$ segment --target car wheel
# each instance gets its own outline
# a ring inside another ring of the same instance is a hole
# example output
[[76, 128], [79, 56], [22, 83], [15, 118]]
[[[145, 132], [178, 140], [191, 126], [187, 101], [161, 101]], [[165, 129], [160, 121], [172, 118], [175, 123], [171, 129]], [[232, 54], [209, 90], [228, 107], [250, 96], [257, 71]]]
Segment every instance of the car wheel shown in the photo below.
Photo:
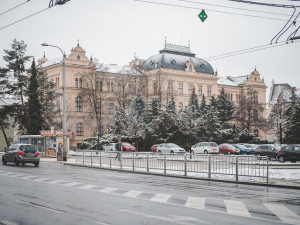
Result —
[[169, 152], [172, 154], [174, 154], [174, 151], [172, 150]]
[[281, 157], [278, 157], [278, 161], [281, 163], [284, 163], [285, 162], [285, 158], [283, 156], [279, 156]]
[[296, 161], [291, 161], [292, 163], [296, 163]]
[[161, 154], [162, 153], [161, 150], [158, 150], [158, 153]]
[[22, 166], [25, 166], [25, 163], [23, 161]]
[[229, 151], [226, 153], [229, 155], [231, 155], [231, 152]]
[[5, 165], [7, 164], [7, 162], [3, 156], [2, 158], [2, 164]]
[[19, 166], [19, 162], [17, 160], [15, 163], [16, 166]]
[[37, 162], [33, 164], [36, 166], [34, 167], [38, 167], [39, 165], [39, 163]]
[[208, 151], [206, 150], [204, 150], [204, 154], [208, 154]]

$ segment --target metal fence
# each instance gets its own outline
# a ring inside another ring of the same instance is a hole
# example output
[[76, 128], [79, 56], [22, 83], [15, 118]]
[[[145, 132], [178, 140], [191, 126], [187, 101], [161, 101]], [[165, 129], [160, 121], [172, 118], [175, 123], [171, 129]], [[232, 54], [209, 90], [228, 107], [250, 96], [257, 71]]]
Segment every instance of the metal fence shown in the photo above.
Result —
[[202, 177], [212, 179], [226, 179], [238, 181], [249, 181], [268, 182], [269, 176], [269, 164], [268, 157], [249, 155], [225, 155], [195, 154], [160, 154], [145, 152], [121, 152], [121, 159], [119, 162], [116, 158], [117, 152], [104, 152], [86, 151], [76, 151], [76, 164], [80, 164], [99, 167], [120, 169], [125, 170], [131, 170], [143, 172], [159, 173], [176, 175], [180, 175], [198, 177]]

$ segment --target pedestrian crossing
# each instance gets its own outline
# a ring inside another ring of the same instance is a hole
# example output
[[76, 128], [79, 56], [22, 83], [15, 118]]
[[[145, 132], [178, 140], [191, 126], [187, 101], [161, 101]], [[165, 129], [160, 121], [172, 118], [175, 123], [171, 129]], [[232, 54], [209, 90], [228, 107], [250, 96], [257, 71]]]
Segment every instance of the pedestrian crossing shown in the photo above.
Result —
[[257, 218], [270, 221], [282, 222], [290, 224], [295, 224], [300, 225], [300, 206], [298, 206], [297, 211], [288, 207], [285, 205], [277, 203], [265, 203], [261, 204], [255, 203], [247, 206], [248, 202], [233, 200], [224, 200], [209, 198], [190, 196], [181, 196], [169, 194], [144, 192], [135, 190], [127, 190], [111, 187], [104, 187], [99, 185], [89, 184], [85, 184], [77, 182], [69, 182], [64, 180], [60, 180], [35, 176], [29, 176], [25, 174], [15, 173], [0, 171], [0, 175], [18, 179], [28, 180], [36, 182], [41, 182], [54, 185], [61, 185], [70, 188], [77, 188], [81, 190], [92, 191], [107, 194], [112, 194], [130, 198], [135, 198], [165, 204], [177, 205], [188, 208], [203, 210], [214, 211], [231, 215], [252, 218]]

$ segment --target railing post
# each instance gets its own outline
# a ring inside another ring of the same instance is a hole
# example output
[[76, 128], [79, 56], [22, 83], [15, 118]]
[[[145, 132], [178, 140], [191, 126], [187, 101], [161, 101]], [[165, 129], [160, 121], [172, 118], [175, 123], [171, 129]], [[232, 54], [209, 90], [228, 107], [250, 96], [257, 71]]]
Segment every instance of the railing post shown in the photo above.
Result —
[[91, 167], [93, 163], [92, 160], [93, 156], [92, 158], [92, 150], [91, 153]]
[[184, 167], [184, 175], [187, 176], [187, 156], [185, 153], [184, 158], [184, 164], [185, 162]]
[[77, 163], [77, 150], [79, 149], [76, 149], [76, 165]]
[[134, 170], [135, 165], [134, 162], [135, 164], [134, 157], [134, 152], [132, 153], [133, 161], [133, 172]]
[[267, 157], [267, 184], [269, 181], [269, 157]]
[[112, 164], [111, 159], [111, 151], [110, 154], [110, 169], [111, 167], [111, 162]]
[[164, 174], [166, 174], [166, 153], [164, 153]]
[[120, 169], [122, 169], [122, 151], [120, 151]]
[[238, 164], [239, 160], [238, 162], [239, 156], [236, 156], [236, 181], [238, 181]]
[[210, 180], [211, 176], [211, 155], [208, 155], [208, 177]]
[[85, 155], [84, 152], [84, 148], [83, 150], [83, 166], [84, 164]]
[[149, 172], [149, 153], [147, 153], [147, 172]]
[[99, 163], [100, 168], [102, 165], [102, 154], [100, 150], [99, 153], [99, 158], [100, 156]]

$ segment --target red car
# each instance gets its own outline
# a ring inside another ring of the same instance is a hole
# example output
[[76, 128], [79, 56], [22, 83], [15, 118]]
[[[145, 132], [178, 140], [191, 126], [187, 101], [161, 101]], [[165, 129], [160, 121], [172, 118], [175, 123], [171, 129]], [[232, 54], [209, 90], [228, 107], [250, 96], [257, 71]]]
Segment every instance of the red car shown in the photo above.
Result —
[[159, 144], [157, 144], [153, 145], [150, 149], [150, 151], [155, 152], [157, 152], [157, 148]]
[[122, 151], [136, 151], [136, 148], [132, 145], [129, 143], [125, 142], [121, 142], [121, 147]]
[[233, 146], [234, 145], [228, 144], [223, 144], [219, 145], [219, 153], [222, 154], [229, 154], [227, 155], [234, 154], [240, 154], [240, 150]]

